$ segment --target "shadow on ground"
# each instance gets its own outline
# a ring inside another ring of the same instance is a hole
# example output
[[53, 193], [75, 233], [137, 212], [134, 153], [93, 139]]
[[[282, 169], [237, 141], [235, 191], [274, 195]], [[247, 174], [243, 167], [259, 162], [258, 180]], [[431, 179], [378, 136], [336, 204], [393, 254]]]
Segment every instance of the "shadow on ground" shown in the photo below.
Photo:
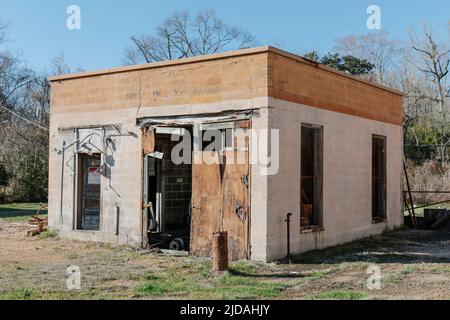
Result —
[[[32, 210], [14, 209], [9, 209], [7, 210], [0, 210], [0, 218], [13, 218], [30, 217], [36, 214], [36, 210]], [[42, 211], [41, 210], [40, 215], [46, 215], [47, 213], [47, 211]]]
[[387, 263], [409, 264], [424, 263], [450, 263], [450, 233], [416, 230], [405, 230], [368, 238], [330, 248], [310, 252], [292, 257], [291, 263], [298, 264], [338, 264], [346, 262]]
[[228, 270], [229, 274], [233, 276], [241, 277], [260, 278], [264, 278], [285, 279], [289, 279], [306, 278], [307, 276], [308, 275], [297, 273], [292, 273], [294, 272], [288, 273], [256, 273], [242, 272], [234, 270]]

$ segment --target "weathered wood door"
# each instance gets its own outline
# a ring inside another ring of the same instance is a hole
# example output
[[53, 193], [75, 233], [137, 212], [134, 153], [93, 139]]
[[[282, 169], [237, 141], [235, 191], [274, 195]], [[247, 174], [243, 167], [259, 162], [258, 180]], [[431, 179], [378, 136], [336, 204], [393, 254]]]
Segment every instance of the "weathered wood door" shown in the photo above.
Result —
[[[242, 259], [246, 259], [250, 258], [249, 245], [250, 208], [249, 193], [250, 182], [249, 177], [248, 151], [233, 150], [225, 152], [225, 157], [224, 171], [222, 185], [224, 212], [224, 230], [228, 232], [228, 248], [229, 256], [232, 261]], [[239, 156], [245, 159], [245, 163], [235, 162], [231, 163], [230, 159], [234, 159]]]
[[[193, 172], [192, 177], [192, 210], [191, 233], [191, 254], [198, 256], [211, 256], [212, 242], [212, 237], [215, 232], [228, 231], [228, 248], [230, 260], [248, 259], [250, 257], [249, 242], [250, 210], [250, 180], [248, 148], [249, 144], [247, 138], [241, 146], [236, 138], [232, 148], [221, 151], [223, 158], [222, 163], [217, 162], [210, 164], [200, 161], [201, 157], [219, 158], [219, 152], [203, 151], [194, 152]], [[239, 129], [236, 135], [246, 134], [246, 129]]]
[[213, 154], [206, 155], [206, 152], [196, 152], [194, 155], [194, 161], [192, 167], [192, 213], [191, 226], [190, 249], [191, 254], [195, 256], [211, 256], [211, 242], [213, 233], [220, 231], [222, 220], [221, 214], [222, 192], [220, 166], [217, 164], [208, 164], [201, 161], [203, 156], [218, 156]]

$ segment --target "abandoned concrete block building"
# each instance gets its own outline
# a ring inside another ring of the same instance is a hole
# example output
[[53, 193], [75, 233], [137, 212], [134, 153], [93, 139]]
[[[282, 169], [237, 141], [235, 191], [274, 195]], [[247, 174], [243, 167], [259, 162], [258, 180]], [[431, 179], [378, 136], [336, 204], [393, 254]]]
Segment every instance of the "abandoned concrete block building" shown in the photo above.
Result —
[[[52, 77], [50, 136], [49, 222], [62, 236], [73, 239], [128, 244], [133, 246], [168, 245], [172, 248], [190, 250], [192, 255], [210, 256], [212, 234], [227, 230], [230, 260], [247, 259], [268, 261], [285, 257], [287, 253], [287, 214], [291, 213], [289, 245], [293, 254], [339, 244], [401, 226], [403, 222], [401, 183], [402, 161], [402, 94], [398, 92], [315, 63], [272, 47], [261, 47], [192, 58]], [[211, 129], [222, 134], [219, 148], [208, 150], [203, 133]], [[172, 157], [186, 136], [193, 152], [182, 151], [178, 154], [191, 161], [178, 162]], [[222, 158], [217, 162], [194, 161], [205, 155]], [[235, 156], [243, 161], [233, 163]]]

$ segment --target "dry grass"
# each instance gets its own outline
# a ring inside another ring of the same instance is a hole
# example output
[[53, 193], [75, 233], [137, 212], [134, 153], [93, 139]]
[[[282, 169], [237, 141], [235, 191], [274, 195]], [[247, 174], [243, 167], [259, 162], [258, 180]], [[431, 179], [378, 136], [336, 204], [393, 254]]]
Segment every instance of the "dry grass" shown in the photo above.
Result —
[[[450, 191], [450, 163], [439, 163], [435, 161], [428, 161], [420, 165], [416, 165], [411, 161], [409, 161], [407, 166], [410, 183], [412, 190], [423, 191]], [[425, 204], [442, 201], [450, 200], [450, 194], [414, 194], [415, 203], [420, 204]], [[406, 187], [406, 182], [403, 183]]]
[[[416, 232], [404, 231], [366, 239], [337, 247], [298, 256], [292, 264], [269, 264], [240, 261], [232, 264], [229, 272], [221, 274], [211, 273], [211, 260], [191, 257], [169, 257], [124, 247], [64, 240], [57, 237], [50, 237], [29, 239], [24, 236], [26, 227], [23, 223], [4, 221], [0, 222], [0, 299], [239, 299], [336, 299], [340, 300], [363, 299], [450, 299], [450, 235], [427, 232]], [[378, 265], [382, 272], [382, 289], [373, 291], [366, 289], [367, 267], [374, 264]], [[66, 288], [66, 268], [71, 265], [79, 266], [82, 274], [80, 291], [71, 291]]]

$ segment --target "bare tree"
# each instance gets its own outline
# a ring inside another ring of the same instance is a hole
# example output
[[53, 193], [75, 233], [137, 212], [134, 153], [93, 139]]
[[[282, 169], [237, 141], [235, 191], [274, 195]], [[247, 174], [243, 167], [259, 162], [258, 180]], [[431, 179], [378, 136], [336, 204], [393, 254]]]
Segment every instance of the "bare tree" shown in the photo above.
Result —
[[448, 154], [447, 150], [450, 144], [450, 135], [448, 131], [449, 124], [448, 117], [448, 109], [450, 94], [450, 89], [448, 79], [450, 60], [450, 51], [448, 46], [439, 43], [434, 34], [431, 26], [424, 25], [421, 30], [421, 35], [413, 32], [409, 32], [409, 36], [410, 46], [413, 51], [413, 58], [411, 62], [422, 75], [426, 81], [430, 84], [430, 89], [423, 93], [423, 98], [431, 102], [431, 104], [437, 107], [433, 121], [441, 127], [439, 136], [436, 138], [435, 142], [439, 150], [439, 157], [443, 160], [448, 160]]
[[7, 37], [7, 29], [8, 25], [0, 20], [0, 45], [6, 41]]
[[157, 27], [155, 35], [147, 36], [131, 36], [132, 46], [127, 49], [125, 60], [125, 64], [134, 64], [144, 62], [148, 63], [151, 62], [183, 58], [214, 53], [229, 49], [239, 49], [250, 46], [254, 40], [254, 37], [244, 29], [226, 24], [212, 9], [198, 13], [194, 18], [186, 11], [176, 13], [165, 19], [163, 23]]
[[435, 86], [437, 95], [436, 97], [431, 97], [440, 107], [440, 111], [445, 114], [447, 113], [447, 105], [446, 101], [450, 96], [450, 88], [447, 82], [447, 77], [449, 72], [450, 58], [450, 50], [445, 46], [439, 44], [434, 36], [432, 28], [428, 26], [422, 27], [423, 34], [421, 37], [414, 33], [410, 32], [410, 47], [416, 52], [417, 62], [414, 63], [418, 70], [422, 72]]
[[52, 59], [51, 66], [51, 73], [54, 75], [60, 75], [70, 73], [71, 71], [70, 67], [67, 65], [64, 52], [60, 52], [57, 56]]
[[[0, 103], [3, 107], [3, 110], [0, 110], [0, 122], [5, 120], [5, 116], [10, 117], [5, 112], [4, 108], [14, 109], [18, 107], [18, 103], [21, 97], [20, 92], [28, 86], [33, 80], [34, 75], [33, 71], [24, 65], [20, 58], [20, 55], [5, 49], [0, 51]], [[6, 42], [7, 25], [0, 21], [0, 46]]]
[[394, 39], [389, 39], [388, 32], [371, 32], [365, 35], [357, 36], [352, 35], [336, 40], [335, 50], [340, 53], [354, 56], [362, 59], [366, 59], [374, 65], [374, 80], [382, 84], [392, 84], [392, 80], [388, 80], [388, 73], [394, 65], [401, 52], [401, 42]]
[[[46, 162], [48, 151], [48, 123], [49, 101], [49, 85], [45, 76], [37, 74], [26, 65], [19, 55], [3, 48], [1, 45], [5, 43], [7, 29], [5, 24], [0, 24], [0, 150], [0, 158], [11, 179], [7, 179], [9, 184], [6, 189], [1, 189], [2, 193], [6, 192], [10, 195], [16, 194], [16, 189], [20, 175], [21, 164], [20, 166], [21, 157], [25, 154], [32, 155], [34, 159]], [[44, 165], [42, 173], [47, 169]], [[45, 180], [42, 185], [45, 189]]]

